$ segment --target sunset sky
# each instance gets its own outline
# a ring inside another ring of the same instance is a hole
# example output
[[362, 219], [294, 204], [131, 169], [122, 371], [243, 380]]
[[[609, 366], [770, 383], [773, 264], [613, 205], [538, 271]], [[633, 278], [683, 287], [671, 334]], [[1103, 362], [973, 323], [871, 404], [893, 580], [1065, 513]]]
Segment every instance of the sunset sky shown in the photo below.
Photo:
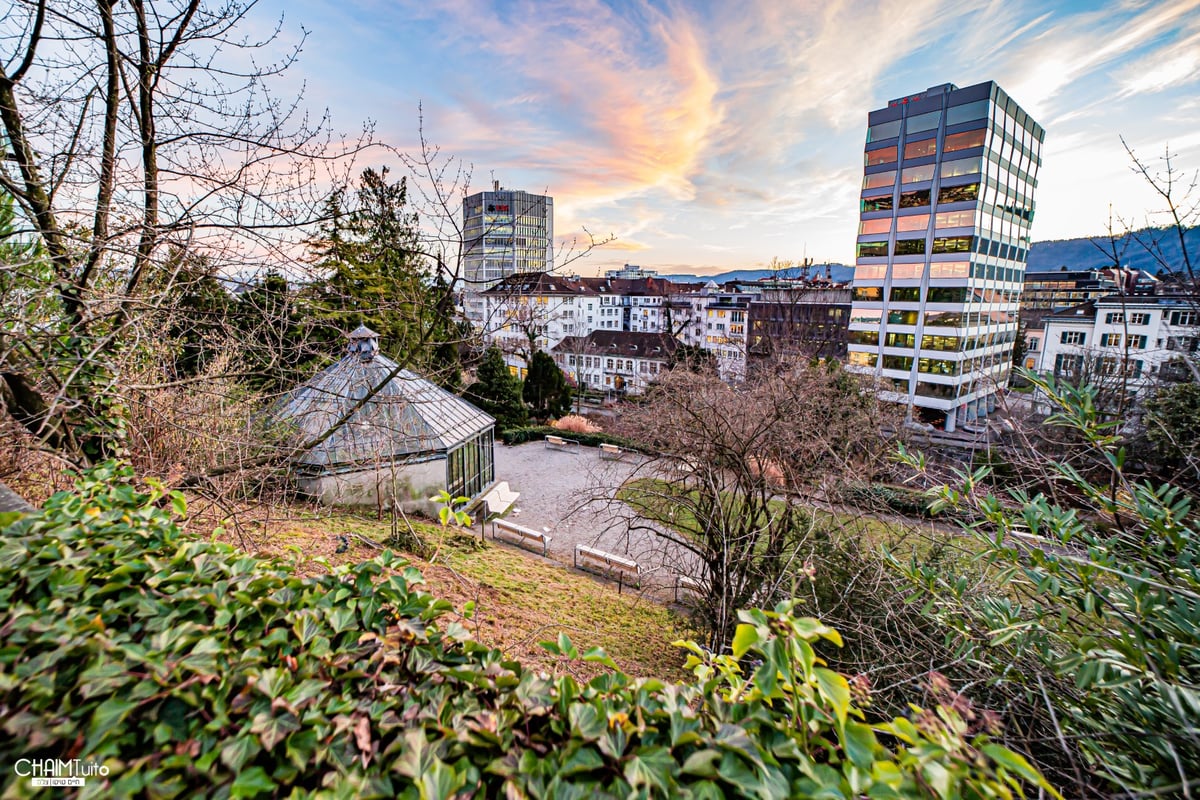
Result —
[[427, 136], [474, 167], [474, 188], [486, 188], [494, 175], [506, 187], [552, 194], [560, 240], [584, 229], [618, 238], [575, 269], [587, 273], [628, 262], [662, 270], [702, 272], [764, 265], [773, 258], [852, 262], [867, 111], [946, 81], [964, 86], [993, 78], [1047, 129], [1033, 240], [1101, 233], [1112, 212], [1138, 226], [1163, 206], [1131, 171], [1119, 137], [1156, 165], [1168, 143], [1189, 175], [1200, 165], [1200, 0], [1087, 2], [885, 0], [881, 2], [761, 0], [730, 2], [488, 2], [468, 0], [268, 0], [255, 14], [262, 25], [284, 12], [284, 38], [295, 38], [300, 25], [311, 32], [292, 79], [306, 81], [306, 103], [315, 112], [328, 108], [339, 131], [373, 119], [380, 137], [406, 150], [415, 143], [418, 104], [423, 104]]

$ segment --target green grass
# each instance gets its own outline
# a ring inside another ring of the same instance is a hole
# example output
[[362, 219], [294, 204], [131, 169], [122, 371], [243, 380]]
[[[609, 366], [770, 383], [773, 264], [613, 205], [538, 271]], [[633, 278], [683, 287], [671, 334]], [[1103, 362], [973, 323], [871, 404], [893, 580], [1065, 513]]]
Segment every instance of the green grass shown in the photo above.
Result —
[[[626, 591], [619, 595], [615, 584], [605, 583], [551, 561], [479, 537], [478, 530], [443, 529], [438, 524], [411, 516], [409, 522], [427, 546], [425, 558], [406, 554], [425, 577], [429, 593], [453, 602], [462, 622], [482, 641], [524, 661], [586, 677], [600, 670], [588, 663], [565, 664], [538, 647], [540, 641], [552, 641], [565, 632], [581, 651], [594, 646], [602, 647], [630, 675], [672, 679], [681, 677], [682, 651], [672, 646], [674, 640], [691, 637], [686, 621], [662, 604]], [[379, 552], [356, 537], [386, 545], [392, 532], [389, 521], [337, 511], [333, 515], [274, 522], [266, 532], [270, 550], [296, 546], [307, 555], [322, 555], [334, 563], [360, 561]], [[348, 536], [350, 547], [342, 554], [330, 554], [341, 536]], [[469, 620], [463, 613], [468, 603], [474, 603], [474, 614]]]

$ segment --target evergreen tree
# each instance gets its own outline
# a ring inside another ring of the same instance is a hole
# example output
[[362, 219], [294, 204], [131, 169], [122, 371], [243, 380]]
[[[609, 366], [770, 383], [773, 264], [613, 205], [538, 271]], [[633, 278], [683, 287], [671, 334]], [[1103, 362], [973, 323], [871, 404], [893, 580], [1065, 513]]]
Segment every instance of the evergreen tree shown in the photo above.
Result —
[[398, 360], [411, 359], [418, 368], [429, 362], [429, 349], [423, 341], [422, 332], [435, 324], [445, 310], [434, 293], [451, 294], [444, 281], [437, 281], [420, 249], [416, 214], [407, 211], [407, 187], [405, 178], [389, 183], [387, 167], [377, 171], [369, 167], [362, 173], [352, 208], [347, 208], [347, 199], [341, 190], [328, 197], [323, 215], [327, 220], [309, 246], [317, 268], [325, 272], [325, 279], [314, 287], [314, 303], [328, 336], [337, 338], [361, 324], [379, 332], [382, 352]]
[[522, 399], [522, 382], [510, 372], [499, 349], [491, 346], [486, 352], [482, 362], [476, 371], [476, 382], [468, 387], [465, 397], [497, 420], [497, 426], [503, 429], [524, 426], [528, 420], [528, 411]]
[[523, 388], [523, 399], [532, 407], [534, 417], [542, 419], [561, 416], [570, 410], [571, 400], [571, 391], [562, 372], [549, 355], [541, 350], [535, 352], [530, 362], [529, 370]]
[[314, 352], [308, 344], [309, 332], [299, 300], [289, 287], [286, 277], [270, 269], [252, 288], [241, 295], [234, 309], [234, 322], [243, 341], [242, 361], [248, 375], [245, 382], [254, 389], [270, 393], [285, 391], [312, 374]]

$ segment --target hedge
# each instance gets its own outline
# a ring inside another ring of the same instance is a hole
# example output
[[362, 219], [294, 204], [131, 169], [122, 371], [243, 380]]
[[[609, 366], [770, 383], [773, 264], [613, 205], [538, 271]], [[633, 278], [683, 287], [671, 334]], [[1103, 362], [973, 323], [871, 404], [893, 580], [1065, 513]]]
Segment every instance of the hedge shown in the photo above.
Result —
[[558, 429], [548, 425], [516, 428], [503, 431], [501, 437], [505, 444], [512, 445], [522, 444], [531, 441], [541, 441], [546, 435], [559, 436], [580, 442], [584, 446], [595, 447], [602, 443], [617, 445], [625, 449], [642, 452], [643, 448], [637, 443], [631, 440], [601, 432], [591, 433], [577, 433]]
[[867, 723], [862, 685], [826, 669], [813, 648], [820, 641], [840, 645], [838, 633], [781, 605], [774, 611], [744, 611], [729, 654], [717, 656], [685, 642], [694, 679], [681, 685], [627, 677], [599, 650], [580, 654], [565, 636], [544, 646], [556, 655], [606, 664], [610, 670], [586, 683], [534, 672], [477, 641], [450, 615], [451, 605], [416, 589], [422, 576], [395, 553], [303, 578], [288, 561], [253, 557], [225, 544], [190, 537], [179, 526], [186, 507], [178, 494], [131, 489], [129, 472], [109, 464], [81, 477], [74, 492], [56, 494], [38, 514], [0, 516], [0, 723], [4, 797], [31, 796], [36, 790], [10, 767], [25, 758], [77, 759], [95, 769], [77, 796], [130, 797], [450, 798], [735, 797], [1010, 797], [1043, 780], [1021, 757], [971, 732], [954, 711], [945, 707], [882, 723]]

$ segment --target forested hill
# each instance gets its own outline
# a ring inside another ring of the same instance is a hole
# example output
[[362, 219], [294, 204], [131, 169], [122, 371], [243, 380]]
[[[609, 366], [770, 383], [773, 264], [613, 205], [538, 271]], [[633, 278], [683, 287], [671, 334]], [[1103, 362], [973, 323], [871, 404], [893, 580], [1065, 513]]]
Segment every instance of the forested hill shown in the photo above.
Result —
[[[1101, 268], [1111, 266], [1112, 245], [1106, 236], [1034, 242], [1030, 251], [1028, 270], [1032, 272], [1057, 270], [1064, 266], [1073, 269]], [[1180, 266], [1180, 242], [1174, 229], [1146, 228], [1125, 235], [1117, 241], [1117, 250], [1120, 255], [1122, 265], [1155, 273], [1159, 272], [1161, 267], [1140, 242], [1157, 242], [1163, 254], [1173, 265]], [[774, 276], [785, 278], [803, 276], [803, 270], [793, 268], [778, 273], [765, 269], [739, 269], [712, 275], [676, 274], [663, 274], [669, 279], [679, 282], [702, 282], [713, 280], [719, 284], [734, 280], [754, 280]], [[1186, 234], [1187, 247], [1194, 260], [1200, 255], [1200, 226], [1189, 228]], [[850, 281], [853, 276], [853, 266], [832, 263], [828, 268], [834, 281]], [[825, 276], [827, 264], [812, 266], [808, 272], [812, 276]]]
[[[1066, 266], [1070, 269], [1102, 268], [1112, 266], [1113, 244], [1106, 235], [1071, 239], [1035, 242], [1031, 248], [1028, 266], [1028, 271], [1051, 271]], [[1157, 273], [1162, 267], [1142, 243], [1156, 243], [1165, 258], [1176, 270], [1182, 266], [1180, 241], [1175, 228], [1145, 228], [1125, 235], [1116, 241], [1116, 249], [1123, 266]], [[1194, 260], [1200, 252], [1200, 226], [1187, 229], [1186, 238], [1188, 250]]]

